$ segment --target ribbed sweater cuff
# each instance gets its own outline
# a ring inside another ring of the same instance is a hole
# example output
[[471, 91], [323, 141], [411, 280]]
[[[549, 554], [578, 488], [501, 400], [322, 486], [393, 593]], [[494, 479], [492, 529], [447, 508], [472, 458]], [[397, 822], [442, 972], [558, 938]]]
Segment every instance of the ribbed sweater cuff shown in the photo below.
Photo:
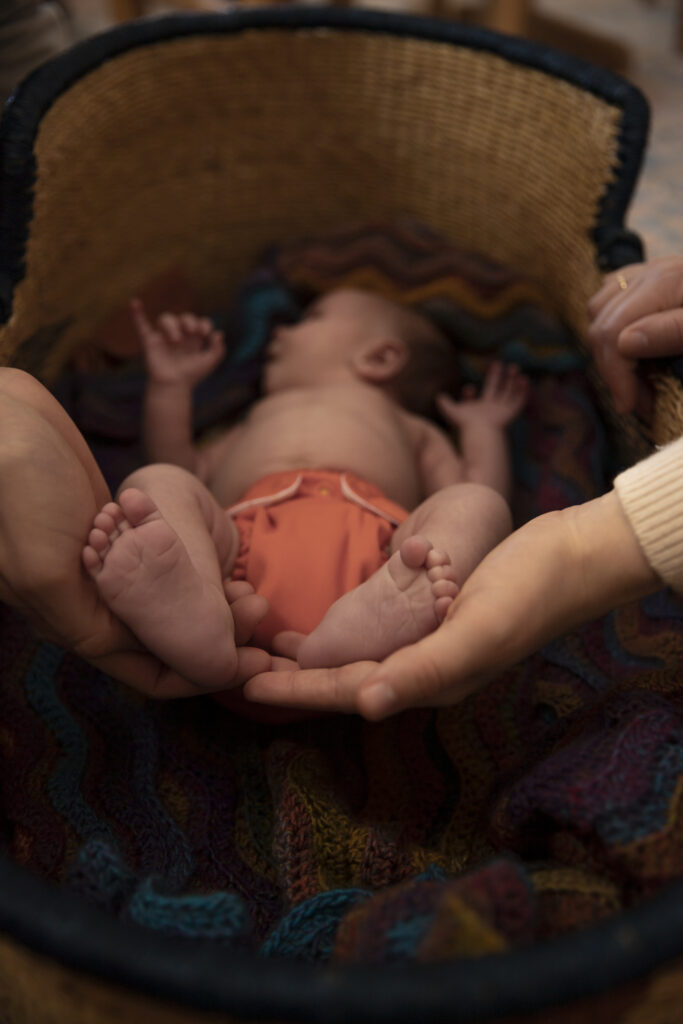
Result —
[[652, 568], [669, 586], [683, 593], [683, 436], [614, 478], [614, 485], [625, 513]]

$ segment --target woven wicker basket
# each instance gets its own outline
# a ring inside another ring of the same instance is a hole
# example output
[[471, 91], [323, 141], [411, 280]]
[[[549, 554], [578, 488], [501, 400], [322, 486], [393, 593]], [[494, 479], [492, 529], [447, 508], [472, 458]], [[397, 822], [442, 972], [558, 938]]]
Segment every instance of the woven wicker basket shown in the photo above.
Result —
[[[603, 71], [528, 43], [435, 22], [358, 11], [259, 8], [224, 16], [185, 16], [137, 23], [93, 39], [34, 73], [18, 90], [3, 119], [0, 241], [0, 363], [23, 367], [50, 384], [79, 346], [142, 282], [174, 265], [182, 265], [204, 307], [217, 307], [267, 242], [355, 222], [411, 215], [466, 246], [523, 270], [542, 285], [579, 338], [586, 328], [586, 303], [603, 271], [641, 258], [640, 242], [622, 224], [639, 168], [647, 127], [647, 107], [635, 88]], [[678, 887], [592, 930], [512, 953], [445, 965], [401, 969], [324, 968], [241, 958], [199, 943], [195, 947], [121, 923], [0, 859], [0, 979], [11, 1022], [308, 1020], [437, 1021], [675, 1021], [683, 985], [683, 890]], [[658, 398], [652, 439], [644, 438], [633, 420], [618, 417], [604, 398], [617, 440], [636, 452], [682, 433], [683, 390], [676, 374], [662, 366], [656, 376]]]

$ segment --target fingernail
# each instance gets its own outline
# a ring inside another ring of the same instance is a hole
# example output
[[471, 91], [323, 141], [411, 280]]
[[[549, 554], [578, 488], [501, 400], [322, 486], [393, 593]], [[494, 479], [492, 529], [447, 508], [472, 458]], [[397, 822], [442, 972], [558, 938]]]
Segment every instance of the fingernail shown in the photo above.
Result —
[[396, 696], [392, 688], [386, 683], [382, 682], [378, 682], [363, 692], [363, 697], [364, 713], [373, 717], [386, 715], [391, 711], [395, 703]]

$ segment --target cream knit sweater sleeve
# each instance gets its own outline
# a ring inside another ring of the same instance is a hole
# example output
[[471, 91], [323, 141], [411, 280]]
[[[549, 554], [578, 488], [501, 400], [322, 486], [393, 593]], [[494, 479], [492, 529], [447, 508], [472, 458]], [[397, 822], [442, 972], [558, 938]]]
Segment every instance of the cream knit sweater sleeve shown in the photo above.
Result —
[[683, 436], [615, 477], [614, 486], [624, 511], [650, 565], [666, 584], [683, 594]]

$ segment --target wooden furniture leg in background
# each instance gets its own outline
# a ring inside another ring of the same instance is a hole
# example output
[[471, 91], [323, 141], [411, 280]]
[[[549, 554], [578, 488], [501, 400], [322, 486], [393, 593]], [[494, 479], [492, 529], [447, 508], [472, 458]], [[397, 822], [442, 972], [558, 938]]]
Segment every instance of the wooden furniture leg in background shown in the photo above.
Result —
[[629, 50], [619, 42], [583, 28], [571, 21], [540, 13], [532, 0], [488, 0], [483, 6], [475, 11], [473, 20], [486, 27], [521, 36], [564, 50], [623, 74], [629, 66]]
[[482, 20], [486, 27], [499, 31], [517, 35], [527, 36], [530, 19], [532, 15], [532, 0], [491, 0], [485, 7]]
[[144, 0], [111, 0], [112, 16], [116, 22], [125, 22], [140, 17], [144, 14]]
[[[117, 23], [132, 20], [143, 16], [154, 9], [154, 5], [145, 0], [110, 0], [112, 19]], [[227, 5], [220, 0], [174, 0], [172, 6], [182, 10], [189, 10], [215, 12], [226, 11]]]
[[[462, 12], [454, 11], [449, 0], [429, 0], [428, 13], [441, 17], [453, 17], [476, 23], [495, 30], [524, 37], [566, 50], [586, 59], [623, 73], [629, 65], [629, 51], [618, 42], [582, 28], [573, 23], [538, 12], [533, 0], [487, 0], [482, 6]], [[116, 22], [131, 20], [147, 14], [150, 4], [145, 0], [110, 0], [112, 15]], [[226, 7], [220, 0], [178, 0], [174, 5], [179, 9], [220, 11]], [[683, 50], [683, 17], [679, 22], [679, 39]], [[337, 6], [351, 6], [351, 0], [337, 0]], [[683, 0], [679, 2], [683, 9]]]

